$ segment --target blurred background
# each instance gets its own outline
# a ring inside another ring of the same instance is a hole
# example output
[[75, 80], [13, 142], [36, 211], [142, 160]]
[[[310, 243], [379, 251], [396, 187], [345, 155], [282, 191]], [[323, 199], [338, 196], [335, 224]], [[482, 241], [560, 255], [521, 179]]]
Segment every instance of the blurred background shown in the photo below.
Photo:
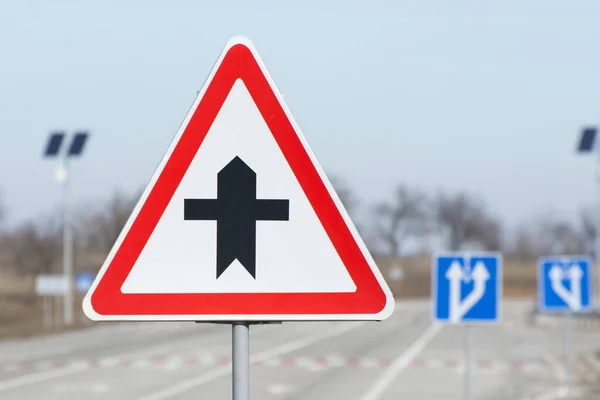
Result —
[[[230, 2], [161, 1], [2, 0], [0, 10], [0, 339], [22, 338], [94, 325], [81, 313], [81, 299], [112, 246], [229, 36], [240, 34], [251, 37], [307, 139], [371, 251], [397, 299], [429, 299], [431, 254], [448, 249], [501, 251], [504, 258], [504, 295], [534, 307], [536, 295], [536, 260], [540, 255], [579, 254], [595, 257], [599, 204], [595, 147], [578, 152], [582, 133], [600, 124], [600, 52], [596, 51], [600, 30], [600, 3], [593, 1], [439, 0], [374, 1]], [[63, 269], [66, 262], [74, 270], [73, 322], [65, 322]]]

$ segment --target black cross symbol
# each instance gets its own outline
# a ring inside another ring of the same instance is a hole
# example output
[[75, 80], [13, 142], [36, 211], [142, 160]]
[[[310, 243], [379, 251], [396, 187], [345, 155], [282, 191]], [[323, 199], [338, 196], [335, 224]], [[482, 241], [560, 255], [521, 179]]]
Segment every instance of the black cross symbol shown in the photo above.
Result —
[[242, 160], [237, 156], [217, 174], [217, 199], [184, 199], [184, 220], [217, 220], [217, 279], [236, 258], [252, 276], [256, 279], [256, 221], [289, 221], [289, 200], [268, 200], [256, 198], [256, 173]]

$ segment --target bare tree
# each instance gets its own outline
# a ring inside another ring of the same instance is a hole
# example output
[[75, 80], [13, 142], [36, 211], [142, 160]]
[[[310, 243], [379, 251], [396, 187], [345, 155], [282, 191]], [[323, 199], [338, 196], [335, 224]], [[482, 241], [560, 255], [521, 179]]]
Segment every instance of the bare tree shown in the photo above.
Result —
[[449, 249], [453, 251], [462, 249], [466, 244], [476, 244], [480, 246], [485, 250], [500, 250], [502, 243], [501, 237], [502, 229], [500, 222], [492, 218], [485, 209], [485, 205], [480, 201], [465, 193], [459, 193], [454, 195], [439, 194], [435, 204], [435, 213], [438, 226], [441, 233], [447, 235], [448, 245]]
[[549, 216], [538, 220], [538, 237], [541, 243], [539, 250], [551, 255], [564, 254], [576, 254], [583, 251], [584, 243], [583, 237], [572, 224], [566, 221], [556, 220]]
[[592, 208], [586, 207], [581, 209], [579, 214], [580, 222], [580, 228], [583, 251], [588, 254], [595, 258], [596, 256], [596, 248], [595, 243], [597, 236], [597, 228], [598, 212]]
[[347, 184], [346, 181], [341, 178], [336, 176], [331, 176], [330, 181], [348, 214], [352, 217], [358, 206], [358, 201], [354, 194]]
[[532, 231], [531, 226], [524, 223], [521, 223], [511, 237], [515, 239], [509, 242], [509, 246], [504, 250], [507, 257], [520, 262], [529, 262], [534, 261], [538, 255], [538, 250], [535, 238], [535, 233]]
[[101, 205], [97, 211], [83, 219], [83, 224], [80, 228], [85, 239], [86, 245], [89, 249], [96, 249], [106, 253], [110, 250], [124, 227], [134, 208], [138, 200], [141, 195], [140, 191], [128, 196], [119, 191], [115, 191], [112, 197], [105, 203]]
[[504, 246], [502, 234], [504, 230], [500, 221], [489, 216], [488, 215], [488, 219], [481, 222], [480, 226], [481, 228], [481, 233], [479, 241], [484, 250], [489, 251], [501, 251]]
[[426, 234], [429, 230], [429, 225], [430, 205], [427, 196], [423, 193], [417, 190], [402, 184], [395, 189], [393, 199], [389, 202], [383, 202], [375, 205], [374, 210], [376, 235], [385, 244], [391, 256], [396, 256], [400, 255], [404, 244], [407, 239]]
[[360, 202], [358, 198], [347, 184], [345, 180], [337, 176], [332, 176], [330, 179], [332, 185], [339, 198], [350, 217], [352, 221], [368, 248], [373, 248], [373, 236], [369, 229], [370, 227], [364, 224], [359, 217], [358, 213], [360, 206]]
[[28, 222], [13, 231], [5, 236], [4, 242], [8, 251], [9, 261], [17, 270], [19, 274], [28, 274], [49, 273], [53, 272], [55, 266], [62, 257], [62, 228], [60, 223], [60, 219], [56, 216], [41, 218], [38, 223]]
[[558, 219], [553, 214], [541, 214], [534, 217], [529, 224], [529, 240], [531, 240], [536, 256], [540, 256], [566, 254], [577, 254], [585, 251], [585, 239], [583, 233], [576, 228], [575, 225], [567, 221]]

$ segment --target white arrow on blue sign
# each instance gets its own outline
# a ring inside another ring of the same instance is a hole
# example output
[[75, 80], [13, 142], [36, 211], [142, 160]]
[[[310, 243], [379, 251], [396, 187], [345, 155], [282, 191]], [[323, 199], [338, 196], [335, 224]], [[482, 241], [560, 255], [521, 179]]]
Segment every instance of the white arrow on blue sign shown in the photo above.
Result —
[[502, 289], [502, 256], [498, 253], [491, 253], [458, 254], [441, 254], [433, 257], [432, 280], [433, 317], [435, 321], [451, 324], [484, 323], [496, 323], [500, 321]]
[[590, 269], [591, 263], [587, 257], [581, 256], [560, 256], [556, 257], [547, 257], [538, 259], [538, 308], [542, 311], [582, 311], [591, 308], [591, 296], [592, 292], [591, 273]]

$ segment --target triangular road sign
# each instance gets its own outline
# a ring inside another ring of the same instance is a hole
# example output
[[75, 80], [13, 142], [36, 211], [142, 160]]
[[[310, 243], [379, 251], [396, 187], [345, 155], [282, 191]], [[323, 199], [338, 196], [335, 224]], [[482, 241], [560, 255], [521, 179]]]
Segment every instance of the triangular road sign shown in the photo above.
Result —
[[83, 303], [84, 312], [92, 320], [131, 320], [260, 321], [309, 320], [384, 320], [394, 311], [394, 299], [386, 283], [289, 111], [252, 43], [247, 38], [235, 37], [228, 42], [88, 292]]

